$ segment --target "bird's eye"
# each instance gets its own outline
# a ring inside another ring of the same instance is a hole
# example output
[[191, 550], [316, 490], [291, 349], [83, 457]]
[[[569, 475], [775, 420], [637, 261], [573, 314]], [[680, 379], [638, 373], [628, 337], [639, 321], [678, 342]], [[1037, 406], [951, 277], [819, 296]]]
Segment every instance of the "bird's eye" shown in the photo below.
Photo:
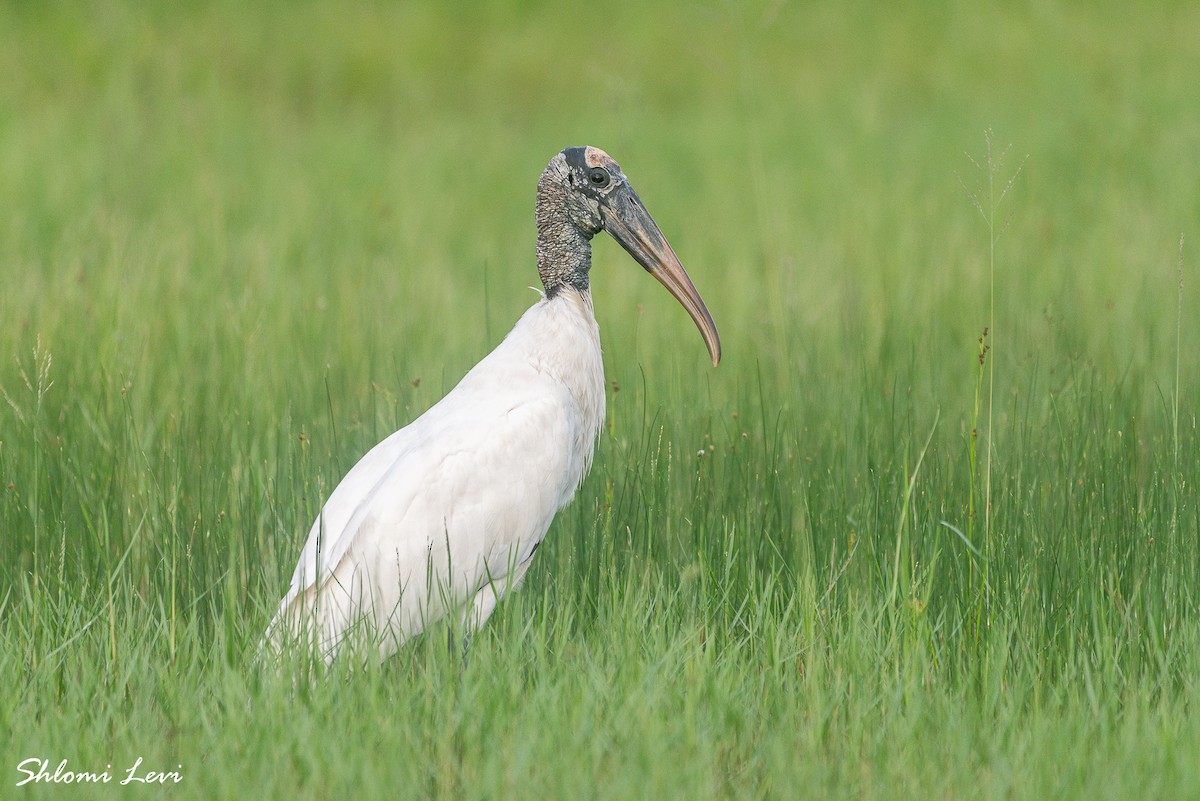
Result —
[[607, 171], [602, 168], [593, 168], [589, 174], [589, 179], [594, 187], [604, 187], [609, 183], [610, 177]]

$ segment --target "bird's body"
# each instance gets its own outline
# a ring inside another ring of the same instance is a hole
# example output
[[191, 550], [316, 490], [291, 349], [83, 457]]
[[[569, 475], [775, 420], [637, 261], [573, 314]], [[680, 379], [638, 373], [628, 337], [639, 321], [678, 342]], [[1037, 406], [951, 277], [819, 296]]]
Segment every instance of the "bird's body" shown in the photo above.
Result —
[[332, 493], [311, 531], [280, 613], [313, 617], [317, 642], [324, 653], [332, 650], [346, 630], [364, 616], [386, 653], [432, 620], [454, 613], [468, 626], [483, 622], [504, 590], [519, 581], [558, 509], [570, 501], [591, 463], [594, 444], [604, 420], [605, 400], [598, 329], [588, 297], [572, 292], [544, 299], [528, 310], [503, 342], [477, 365], [443, 399], [410, 424], [378, 444], [356, 464]]
[[[570, 501], [589, 467], [606, 410], [599, 334], [588, 284], [591, 236], [601, 228], [605, 204], [617, 202], [595, 192], [574, 192], [579, 176], [606, 174], [631, 202], [619, 240], [681, 300], [701, 326], [715, 363], [719, 356], [715, 327], [673, 253], [611, 159], [595, 148], [571, 148], [555, 157], [538, 183], [538, 265], [547, 295], [526, 312], [502, 343], [479, 363], [436, 405], [370, 450], [333, 491], [311, 529], [290, 584], [265, 639], [276, 651], [293, 641], [315, 648], [324, 659], [332, 658], [356, 631], [385, 657], [432, 622], [448, 617], [471, 629], [485, 622], [503, 593], [521, 581], [556, 512]], [[654, 269], [665, 262], [665, 277]]]

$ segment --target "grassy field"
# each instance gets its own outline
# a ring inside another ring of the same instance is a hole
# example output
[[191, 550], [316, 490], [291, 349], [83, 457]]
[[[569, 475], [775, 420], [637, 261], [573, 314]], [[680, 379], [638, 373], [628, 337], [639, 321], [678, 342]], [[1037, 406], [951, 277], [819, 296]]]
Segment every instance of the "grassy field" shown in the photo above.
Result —
[[[194, 798], [528, 798], [1115, 799], [1200, 797], [1200, 437], [1197, 432], [1200, 217], [1200, 4], [906, 4], [666, 3], [476, 5], [443, 13], [434, 4], [98, 3], [0, 3], [0, 788], [3, 798], [95, 798], [94, 786], [21, 782], [26, 758], [112, 775], [106, 796]], [[715, 370], [686, 314], [611, 241], [598, 240], [592, 278], [610, 382], [609, 417], [591, 476], [554, 526], [527, 580], [459, 658], [437, 632], [372, 669], [293, 682], [257, 668], [253, 655], [321, 501], [363, 451], [439, 399], [535, 299], [533, 193], [537, 174], [562, 146], [599, 145], [620, 161], [707, 299], [726, 348]], [[183, 779], [156, 789], [119, 786], [138, 759], [137, 771], [177, 771]]]

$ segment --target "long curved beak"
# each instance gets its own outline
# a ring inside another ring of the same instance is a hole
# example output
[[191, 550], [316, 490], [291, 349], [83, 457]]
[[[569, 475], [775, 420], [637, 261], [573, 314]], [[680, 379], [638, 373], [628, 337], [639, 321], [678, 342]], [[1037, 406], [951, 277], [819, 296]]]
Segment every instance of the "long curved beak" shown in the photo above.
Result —
[[615, 190], [599, 204], [605, 230], [640, 264], [666, 288], [686, 310], [701, 333], [713, 364], [717, 366], [721, 357], [721, 344], [715, 324], [701, 296], [665, 237], [633, 189], [626, 184]]

